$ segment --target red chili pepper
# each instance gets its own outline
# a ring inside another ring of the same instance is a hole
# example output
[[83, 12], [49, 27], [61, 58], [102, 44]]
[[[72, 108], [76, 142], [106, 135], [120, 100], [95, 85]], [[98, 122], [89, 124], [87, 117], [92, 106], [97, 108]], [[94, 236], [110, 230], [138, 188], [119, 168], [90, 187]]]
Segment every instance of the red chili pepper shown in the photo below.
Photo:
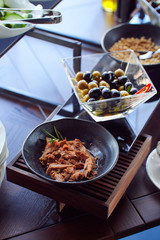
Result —
[[148, 84], [140, 90], [134, 94], [136, 94], [144, 93], [148, 92], [151, 87], [151, 83]]

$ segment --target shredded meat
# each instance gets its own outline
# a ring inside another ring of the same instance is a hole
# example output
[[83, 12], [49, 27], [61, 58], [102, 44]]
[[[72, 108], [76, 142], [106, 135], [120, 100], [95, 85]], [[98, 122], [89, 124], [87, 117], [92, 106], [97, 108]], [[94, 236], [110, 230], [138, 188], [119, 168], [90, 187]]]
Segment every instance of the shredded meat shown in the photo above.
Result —
[[58, 141], [58, 140], [52, 142], [51, 143], [49, 138], [46, 138], [46, 145], [41, 157], [40, 156], [40, 161], [42, 165], [47, 167], [46, 173], [51, 176], [54, 180], [61, 182], [68, 181], [78, 181], [84, 179], [88, 179], [92, 178], [97, 175], [96, 168], [97, 170], [97, 157], [95, 158], [91, 155], [84, 145], [79, 139], [76, 139], [72, 141], [67, 141], [66, 139], [62, 141]]

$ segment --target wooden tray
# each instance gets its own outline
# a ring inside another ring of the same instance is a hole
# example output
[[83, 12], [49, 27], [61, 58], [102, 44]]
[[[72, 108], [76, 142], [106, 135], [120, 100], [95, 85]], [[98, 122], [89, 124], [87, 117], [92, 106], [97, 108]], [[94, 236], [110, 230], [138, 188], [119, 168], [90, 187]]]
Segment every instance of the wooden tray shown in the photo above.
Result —
[[24, 162], [21, 152], [15, 157], [7, 167], [6, 171], [7, 173], [7, 180], [26, 188], [34, 191], [38, 193], [54, 199], [59, 202], [69, 205], [75, 208], [79, 208], [97, 216], [104, 218], [108, 218], [111, 214], [121, 198], [143, 162], [146, 158], [148, 154], [150, 149], [151, 141], [152, 137], [148, 135], [143, 135], [138, 138], [135, 142], [128, 155], [120, 153], [118, 161], [116, 165], [112, 171], [104, 177], [96, 181], [90, 183], [77, 186], [68, 187], [53, 183], [42, 178], [31, 172]]

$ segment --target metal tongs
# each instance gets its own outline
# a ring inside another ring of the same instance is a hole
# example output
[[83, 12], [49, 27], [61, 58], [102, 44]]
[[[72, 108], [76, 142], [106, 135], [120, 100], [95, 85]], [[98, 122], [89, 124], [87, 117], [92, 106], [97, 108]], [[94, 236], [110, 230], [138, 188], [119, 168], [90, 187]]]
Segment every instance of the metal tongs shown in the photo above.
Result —
[[6, 13], [7, 12], [14, 13], [18, 13], [25, 14], [30, 13], [30, 15], [32, 16], [20, 19], [15, 18], [17, 17], [11, 19], [7, 19], [1, 20], [0, 21], [1, 24], [5, 24], [13, 22], [24, 22], [22, 21], [35, 24], [53, 24], [60, 23], [62, 20], [62, 16], [60, 12], [49, 9], [29, 9], [25, 9], [7, 8], [0, 8], [0, 14], [2, 15]]

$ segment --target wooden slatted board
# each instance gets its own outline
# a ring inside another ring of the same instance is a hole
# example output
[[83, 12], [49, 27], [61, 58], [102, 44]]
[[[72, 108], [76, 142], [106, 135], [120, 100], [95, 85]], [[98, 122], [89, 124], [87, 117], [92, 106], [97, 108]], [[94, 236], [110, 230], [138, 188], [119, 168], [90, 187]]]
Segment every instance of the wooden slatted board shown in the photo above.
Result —
[[107, 175], [100, 179], [89, 183], [80, 185], [65, 187], [63, 185], [54, 183], [41, 178], [29, 170], [29, 169], [26, 165], [20, 152], [11, 162], [7, 167], [7, 179], [12, 182], [29, 189], [54, 199], [59, 202], [69, 205], [73, 207], [81, 209], [103, 218], [108, 218], [111, 214], [121, 198], [143, 162], [146, 158], [149, 153], [152, 137], [148, 135], [143, 135], [138, 138], [135, 142], [129, 153], [127, 154], [120, 153], [118, 161], [115, 167]]

